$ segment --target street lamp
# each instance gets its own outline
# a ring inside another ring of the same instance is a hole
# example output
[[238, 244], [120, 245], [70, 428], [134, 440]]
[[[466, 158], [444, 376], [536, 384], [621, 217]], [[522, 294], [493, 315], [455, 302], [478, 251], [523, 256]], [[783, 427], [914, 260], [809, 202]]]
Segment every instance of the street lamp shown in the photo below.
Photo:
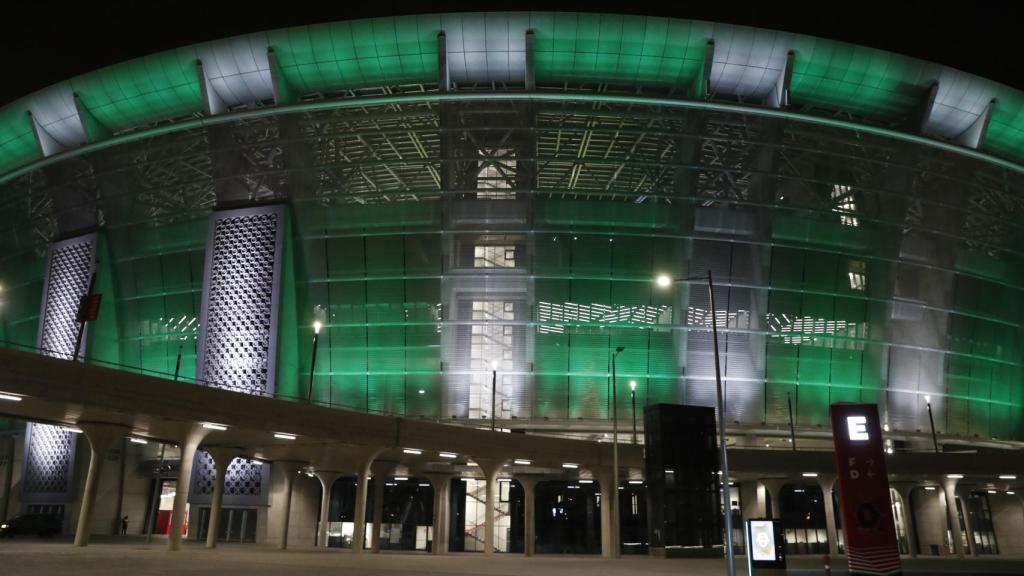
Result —
[[619, 505], [618, 487], [619, 483], [618, 476], [617, 406], [616, 360], [617, 356], [624, 351], [624, 347], [618, 346], [612, 355], [612, 408], [613, 430], [613, 469], [611, 518], [612, 552], [612, 557], [616, 558], [620, 556], [619, 529]]
[[495, 429], [496, 395], [496, 371], [497, 363], [496, 361], [492, 363], [492, 376], [491, 395], [492, 399], [491, 422], [491, 430], [494, 431]]
[[930, 395], [925, 395], [925, 400], [929, 417], [929, 420], [934, 450], [937, 453], [939, 453], [939, 448], [938, 446], [936, 433], [935, 429]]
[[[715, 302], [712, 273], [710, 268], [707, 273], [707, 281], [712, 327], [715, 373], [721, 467], [722, 467], [721, 489], [723, 504], [722, 508], [724, 516], [727, 566], [729, 576], [735, 576], [735, 560], [733, 548], [731, 505], [729, 490], [729, 473], [726, 438], [724, 403], [725, 403], [722, 384], [718, 341], [717, 312]], [[668, 288], [674, 281], [668, 275], [662, 274], [657, 276], [656, 283], [659, 287]], [[700, 277], [676, 278], [675, 282], [694, 280]]]
[[312, 356], [309, 377], [307, 397], [307, 402], [311, 403], [312, 401], [314, 375], [317, 353], [319, 333], [322, 326], [321, 322], [318, 320], [313, 322], [314, 335], [312, 349]]
[[633, 438], [632, 440], [634, 445], [637, 444], [636, 412], [636, 388], [637, 384], [635, 380], [631, 380], [629, 384], [631, 392], [632, 414], [633, 434]]

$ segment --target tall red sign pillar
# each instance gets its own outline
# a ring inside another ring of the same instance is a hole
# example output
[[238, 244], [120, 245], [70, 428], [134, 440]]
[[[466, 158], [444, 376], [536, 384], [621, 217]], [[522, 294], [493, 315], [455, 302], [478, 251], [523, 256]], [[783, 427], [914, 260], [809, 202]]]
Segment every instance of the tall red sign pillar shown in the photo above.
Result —
[[830, 407], [845, 543], [851, 575], [901, 575], [901, 564], [890, 495], [883, 443], [877, 408], [875, 404], [835, 404]]

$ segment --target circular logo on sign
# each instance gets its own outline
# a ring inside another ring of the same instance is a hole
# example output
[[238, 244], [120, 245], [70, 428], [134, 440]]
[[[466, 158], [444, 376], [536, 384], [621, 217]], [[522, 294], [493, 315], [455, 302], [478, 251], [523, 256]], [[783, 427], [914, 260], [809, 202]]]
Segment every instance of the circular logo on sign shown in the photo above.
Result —
[[873, 528], [877, 526], [880, 516], [874, 505], [869, 503], [865, 503], [858, 506], [857, 511], [857, 520], [861, 527], [868, 528]]

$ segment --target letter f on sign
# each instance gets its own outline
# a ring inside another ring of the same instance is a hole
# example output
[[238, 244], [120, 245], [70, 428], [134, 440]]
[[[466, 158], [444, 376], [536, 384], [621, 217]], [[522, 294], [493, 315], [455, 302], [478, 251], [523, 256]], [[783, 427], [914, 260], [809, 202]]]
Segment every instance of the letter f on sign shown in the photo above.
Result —
[[866, 416], [848, 416], [847, 419], [848, 434], [851, 441], [866, 441], [870, 439], [866, 429]]

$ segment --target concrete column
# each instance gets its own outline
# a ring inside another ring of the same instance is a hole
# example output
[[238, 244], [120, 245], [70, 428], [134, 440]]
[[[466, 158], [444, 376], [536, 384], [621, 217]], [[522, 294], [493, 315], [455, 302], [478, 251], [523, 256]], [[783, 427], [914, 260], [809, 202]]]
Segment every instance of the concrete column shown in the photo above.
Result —
[[907, 538], [909, 557], [916, 558], [919, 552], [913, 512], [913, 507], [911, 501], [912, 493], [917, 484], [913, 482], [895, 482], [891, 485], [898, 493], [902, 502], [902, 507]]
[[954, 552], [959, 558], [964, 558], [964, 553], [961, 536], [960, 525], [956, 510], [956, 487], [959, 479], [944, 478], [942, 485], [946, 501], [947, 520], [953, 543]]
[[832, 493], [835, 482], [835, 476], [832, 474], [822, 474], [817, 478], [818, 483], [823, 495], [823, 499], [826, 521], [827, 536], [829, 545], [829, 553], [834, 558], [838, 557], [839, 553], [838, 540], [838, 534], [836, 526], [834, 502]]
[[335, 471], [319, 471], [315, 474], [321, 484], [322, 492], [318, 532], [316, 545], [320, 548], [328, 548], [328, 532], [330, 503], [333, 484], [343, 474]]
[[612, 528], [614, 515], [613, 494], [617, 487], [613, 487], [613, 476], [610, 470], [598, 470], [593, 472], [598, 483], [601, 497], [600, 515], [601, 535], [601, 551], [602, 557], [610, 558], [614, 556], [614, 539]]
[[763, 508], [763, 503], [759, 500], [758, 495], [759, 487], [757, 481], [740, 481], [738, 484], [740, 494], [741, 512], [741, 516], [744, 522], [749, 519], [761, 518], [766, 517]]
[[290, 512], [294, 482], [299, 471], [304, 467], [303, 463], [291, 461], [275, 461], [274, 465], [282, 471], [284, 475], [284, 501], [282, 515], [283, 516], [279, 549], [283, 550], [287, 549], [290, 519]]
[[386, 478], [393, 470], [395, 464], [388, 462], [379, 462], [373, 464], [372, 469], [374, 480], [373, 517], [371, 539], [371, 551], [374, 553], [380, 553], [380, 541], [382, 526], [385, 483]]
[[87, 546], [91, 529], [91, 520], [97, 492], [106, 454], [113, 444], [131, 431], [128, 427], [117, 425], [98, 423], [77, 423], [88, 439], [91, 449], [90, 461], [75, 537], [74, 545], [78, 547]]
[[529, 557], [534, 556], [535, 552], [536, 529], [535, 508], [535, 491], [536, 485], [539, 479], [535, 476], [528, 476], [524, 475], [515, 477], [522, 487], [524, 492], [524, 550], [525, 556]]
[[368, 481], [371, 474], [370, 467], [376, 454], [367, 456], [357, 461], [357, 483], [354, 522], [352, 550], [354, 554], [360, 554], [364, 551]]
[[186, 431], [180, 443], [180, 465], [171, 517], [170, 530], [168, 541], [168, 549], [172, 551], [180, 550], [186, 508], [188, 504], [188, 500], [195, 453], [203, 439], [209, 434], [210, 430], [202, 427], [200, 423], [195, 423]]
[[219, 526], [219, 517], [222, 504], [226, 473], [231, 462], [235, 457], [236, 451], [228, 449], [211, 447], [206, 449], [214, 461], [216, 476], [207, 529], [206, 548], [216, 548]]
[[967, 534], [968, 548], [963, 552], [973, 557], [977, 557], [977, 548], [974, 541], [973, 528], [973, 519], [970, 512], [969, 500], [970, 490], [959, 485], [955, 491], [960, 498], [964, 521], [964, 527]]
[[424, 475], [431, 483], [434, 491], [432, 532], [433, 536], [431, 553], [436, 555], [448, 553], [448, 525], [450, 512], [449, 507], [449, 484], [454, 475], [432, 473]]
[[495, 518], [497, 479], [498, 474], [502, 468], [506, 460], [473, 458], [473, 460], [478, 464], [485, 477], [486, 484], [486, 488], [484, 554], [493, 554], [495, 550]]
[[15, 454], [14, 441], [14, 437], [0, 437], [0, 463], [4, 463], [0, 467], [0, 486], [2, 486], [2, 492], [0, 492], [0, 519], [7, 519], [10, 505], [11, 496], [14, 459]]
[[[776, 478], [774, 479], [761, 479], [760, 481], [769, 497], [771, 506], [771, 512], [770, 519], [781, 519], [781, 509], [780, 505], [781, 495], [781, 489], [789, 480]], [[765, 514], [767, 518], [767, 506], [766, 505]]]

